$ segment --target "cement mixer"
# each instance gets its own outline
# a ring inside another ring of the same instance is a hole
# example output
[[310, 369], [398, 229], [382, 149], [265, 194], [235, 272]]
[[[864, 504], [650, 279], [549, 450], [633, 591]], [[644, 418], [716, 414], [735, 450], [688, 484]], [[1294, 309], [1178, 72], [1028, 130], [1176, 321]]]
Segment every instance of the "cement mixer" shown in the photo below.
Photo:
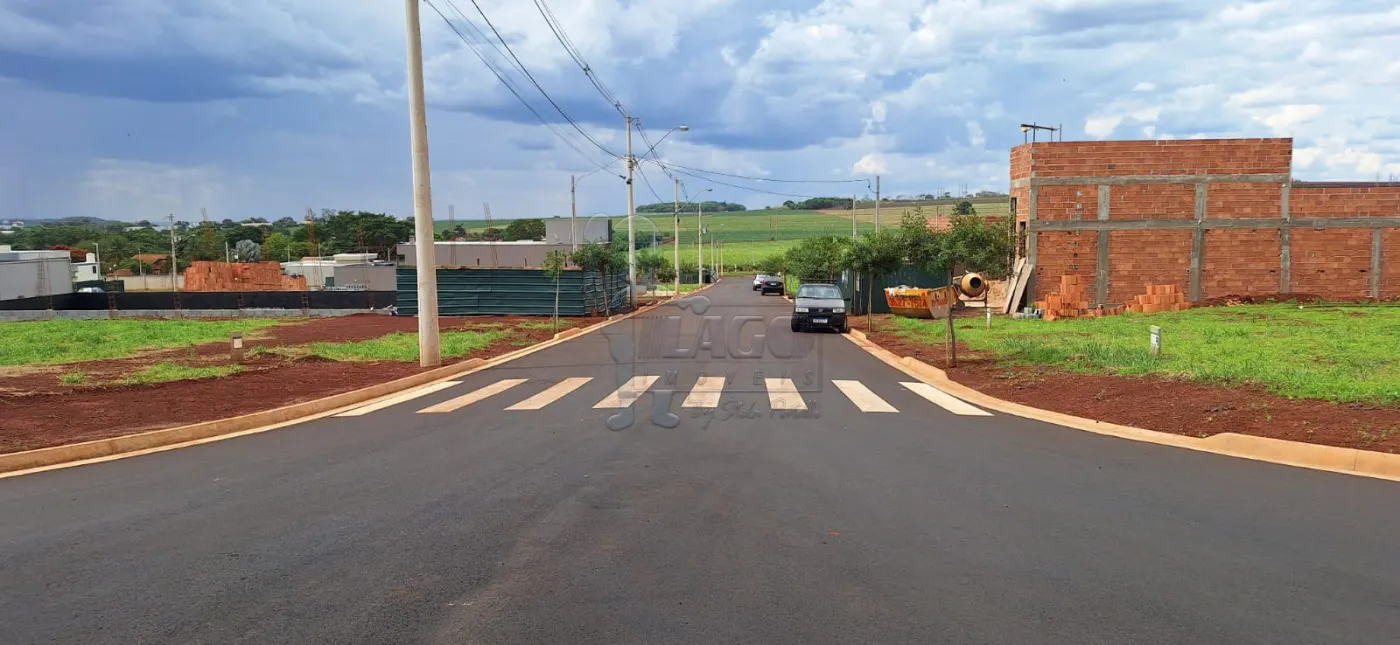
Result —
[[946, 318], [961, 296], [975, 299], [985, 295], [988, 287], [986, 280], [976, 272], [969, 272], [953, 280], [953, 285], [936, 288], [922, 288], [903, 286], [885, 288], [886, 299], [892, 313], [906, 317], [929, 319]]

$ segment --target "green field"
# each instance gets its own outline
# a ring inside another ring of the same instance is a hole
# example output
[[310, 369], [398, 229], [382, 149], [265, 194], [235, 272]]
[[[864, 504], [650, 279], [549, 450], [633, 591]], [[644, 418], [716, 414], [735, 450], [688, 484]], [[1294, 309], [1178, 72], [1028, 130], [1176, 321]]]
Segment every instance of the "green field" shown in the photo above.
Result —
[[[768, 256], [781, 253], [805, 238], [822, 235], [849, 235], [851, 231], [851, 210], [823, 211], [770, 209], [735, 212], [703, 213], [703, 221], [709, 232], [706, 236], [705, 265], [711, 264], [708, 246], [712, 238], [725, 246], [724, 259], [726, 265], [749, 266]], [[655, 232], [658, 238], [669, 236], [674, 230], [672, 213], [637, 213], [636, 238], [645, 245]], [[682, 261], [696, 261], [696, 211], [681, 212], [679, 238], [682, 245]], [[881, 207], [881, 225], [897, 226], [904, 212], [914, 210], [914, 204], [892, 203]], [[1004, 199], [971, 199], [980, 215], [1006, 215], [1010, 203]], [[918, 204], [925, 216], [950, 213], [957, 200], [939, 200]], [[862, 233], [874, 230], [873, 207], [861, 207], [856, 210], [857, 230]], [[455, 221], [470, 232], [486, 229], [485, 219]], [[615, 235], [626, 236], [626, 216], [613, 216]], [[439, 231], [446, 230], [455, 223], [439, 220], [434, 223]], [[502, 229], [509, 220], [495, 220], [492, 225]]]
[[[418, 361], [418, 337], [416, 333], [396, 332], [376, 339], [337, 343], [314, 343], [294, 348], [275, 348], [269, 351], [284, 353], [304, 353], [337, 361]], [[473, 351], [486, 348], [494, 342], [511, 336], [510, 331], [493, 329], [482, 331], [443, 331], [440, 335], [441, 355], [447, 358], [463, 356]]]
[[[1086, 373], [1159, 376], [1225, 384], [1258, 384], [1281, 396], [1344, 402], [1400, 403], [1400, 306], [1351, 306], [1274, 304], [1200, 309], [1149, 315], [1127, 314], [1096, 319], [1076, 319], [1048, 322], [1036, 320], [997, 319], [988, 331], [979, 320], [958, 325], [958, 340], [981, 352], [990, 353], [1009, 365], [1044, 365]], [[945, 322], [896, 318], [897, 335], [919, 342], [942, 344]], [[1163, 356], [1150, 356], [1148, 329], [1152, 324], [1163, 328]]]
[[146, 351], [184, 347], [227, 340], [232, 331], [252, 332], [279, 323], [271, 319], [203, 320], [59, 320], [5, 323], [0, 325], [0, 366], [48, 365], [82, 361], [129, 357]]

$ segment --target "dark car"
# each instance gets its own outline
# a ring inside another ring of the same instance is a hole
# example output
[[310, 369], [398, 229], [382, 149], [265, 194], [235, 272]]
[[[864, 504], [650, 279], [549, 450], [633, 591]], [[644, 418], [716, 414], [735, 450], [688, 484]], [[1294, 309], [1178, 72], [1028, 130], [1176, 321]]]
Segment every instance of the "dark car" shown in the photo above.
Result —
[[799, 289], [795, 298], [791, 322], [791, 331], [802, 332], [818, 329], [829, 329], [843, 333], [849, 332], [849, 327], [843, 295], [837, 286], [830, 284], [803, 284]]
[[762, 282], [760, 288], [761, 295], [766, 295], [773, 293], [781, 295], [785, 292], [783, 281], [781, 277], [773, 276], [766, 276]]

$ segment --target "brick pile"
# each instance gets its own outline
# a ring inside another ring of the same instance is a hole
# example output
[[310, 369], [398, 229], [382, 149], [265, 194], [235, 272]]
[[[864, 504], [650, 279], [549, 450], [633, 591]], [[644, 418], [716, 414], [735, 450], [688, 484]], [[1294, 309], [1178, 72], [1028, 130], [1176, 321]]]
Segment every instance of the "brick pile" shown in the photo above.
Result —
[[1179, 285], [1172, 284], [1164, 285], [1147, 285], [1147, 293], [1135, 297], [1133, 302], [1127, 305], [1127, 310], [1137, 313], [1156, 313], [1170, 311], [1183, 311], [1191, 307]]
[[276, 262], [248, 263], [236, 263], [196, 261], [185, 271], [185, 290], [195, 292], [242, 292], [265, 291], [307, 291], [306, 279], [301, 276], [294, 277], [283, 274], [281, 265]]
[[1086, 281], [1084, 276], [1075, 274], [1061, 275], [1058, 292], [1047, 295], [1046, 300], [1037, 302], [1036, 307], [1044, 312], [1043, 316], [1045, 320], [1055, 320], [1063, 318], [1094, 318], [1122, 313], [1125, 307], [1119, 306], [1106, 307], [1101, 305], [1091, 308], [1086, 293]]

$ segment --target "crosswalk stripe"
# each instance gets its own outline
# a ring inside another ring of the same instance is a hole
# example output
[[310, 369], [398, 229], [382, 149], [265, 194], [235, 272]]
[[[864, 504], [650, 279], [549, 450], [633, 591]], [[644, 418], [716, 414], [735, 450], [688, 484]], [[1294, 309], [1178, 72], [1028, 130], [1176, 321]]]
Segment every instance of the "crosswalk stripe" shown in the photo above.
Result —
[[433, 393], [453, 386], [460, 385], [461, 381], [446, 381], [421, 387], [417, 389], [407, 391], [380, 401], [339, 413], [333, 416], [340, 417], [361, 416], [385, 408]]
[[630, 406], [653, 384], [659, 379], [659, 375], [650, 375], [646, 376], [637, 376], [632, 378], [602, 400], [592, 407], [596, 409], [609, 408], [625, 408]]
[[717, 408], [719, 404], [726, 378], [722, 376], [701, 376], [682, 404], [682, 408]]
[[853, 380], [832, 380], [833, 384], [839, 389], [863, 412], [877, 412], [898, 413], [897, 409], [880, 397], [859, 381]]
[[442, 413], [451, 412], [476, 402], [507, 390], [526, 381], [523, 377], [522, 378], [504, 379], [478, 389], [466, 394], [420, 410], [420, 414]]
[[792, 380], [788, 378], [765, 378], [765, 384], [769, 397], [771, 410], [808, 410], [807, 406]]
[[572, 392], [593, 379], [590, 377], [569, 377], [539, 393], [505, 409], [509, 411], [522, 410], [538, 410]]
[[920, 382], [900, 382], [904, 387], [950, 412], [961, 415], [976, 416], [992, 416], [990, 413], [971, 405], [928, 384]]

